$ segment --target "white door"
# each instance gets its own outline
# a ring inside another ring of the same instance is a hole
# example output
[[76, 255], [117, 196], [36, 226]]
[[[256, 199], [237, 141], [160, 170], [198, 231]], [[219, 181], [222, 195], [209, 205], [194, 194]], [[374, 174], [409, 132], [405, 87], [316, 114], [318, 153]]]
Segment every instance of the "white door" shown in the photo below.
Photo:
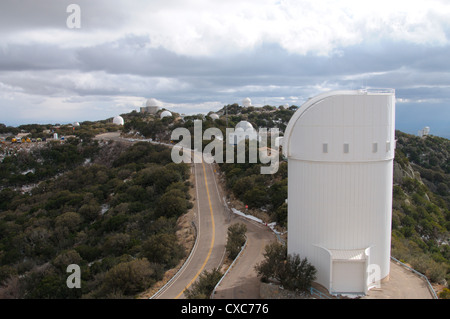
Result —
[[331, 291], [334, 293], [364, 293], [365, 289], [365, 273], [364, 262], [338, 261], [333, 261], [332, 266], [332, 284]]

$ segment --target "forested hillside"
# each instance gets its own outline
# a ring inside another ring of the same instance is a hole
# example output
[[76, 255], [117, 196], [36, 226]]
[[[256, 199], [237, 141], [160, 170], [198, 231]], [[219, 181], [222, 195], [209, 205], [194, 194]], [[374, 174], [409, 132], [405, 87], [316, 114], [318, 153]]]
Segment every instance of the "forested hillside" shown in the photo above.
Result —
[[[177, 218], [192, 207], [189, 196], [189, 165], [172, 163], [169, 148], [141, 142], [132, 146], [118, 143], [99, 143], [93, 140], [82, 142], [78, 139], [70, 139], [64, 143], [54, 142], [34, 151], [20, 153], [7, 157], [0, 165], [2, 187], [0, 194], [0, 298], [114, 298], [132, 297], [150, 287], [155, 282], [161, 279], [166, 270], [176, 265], [185, 252], [175, 236]], [[67, 274], [66, 267], [70, 264], [78, 264], [81, 268], [81, 289], [68, 289], [66, 285]], [[23, 192], [21, 187], [28, 183], [35, 183], [44, 180], [29, 192]]]
[[416, 269], [429, 277], [432, 281], [442, 283], [450, 281], [449, 273], [450, 269], [450, 251], [449, 247], [450, 237], [450, 196], [449, 192], [450, 184], [450, 168], [449, 164], [450, 140], [434, 136], [429, 136], [422, 138], [396, 131], [397, 145], [394, 170], [393, 214], [392, 219], [392, 255], [409, 263]]
[[[183, 257], [184, 252], [175, 235], [177, 218], [192, 207], [189, 195], [189, 165], [172, 163], [169, 148], [142, 142], [133, 145], [114, 142], [100, 143], [92, 139], [96, 134], [118, 129], [105, 122], [85, 122], [77, 129], [62, 125], [59, 132], [76, 136], [63, 142], [47, 142], [44, 146], [5, 155], [0, 168], [0, 298], [93, 298], [130, 297], [150, 287]], [[450, 212], [450, 140], [430, 135], [422, 138], [396, 131], [396, 154], [394, 164], [394, 179], [392, 225], [392, 255], [409, 264], [435, 282], [447, 285], [450, 280]], [[193, 134], [194, 120], [202, 120], [203, 131], [210, 127], [219, 127], [225, 135], [226, 126], [233, 127], [241, 120], [248, 120], [255, 129], [279, 127], [281, 135], [297, 107], [242, 107], [234, 103], [218, 111], [220, 119], [214, 120], [209, 116], [193, 115], [182, 118], [177, 114], [166, 118], [135, 112], [124, 114], [125, 124], [120, 130], [128, 136], [144, 137], [169, 142], [171, 130], [184, 126]], [[288, 176], [286, 160], [279, 154], [279, 167], [276, 174], [260, 174], [261, 163], [223, 163], [219, 165], [230, 197], [248, 206], [249, 212], [260, 213], [286, 230], [287, 226], [287, 186]], [[66, 289], [66, 266], [71, 263], [80, 264], [82, 274], [82, 289]], [[20, 128], [32, 131], [32, 136], [41, 136], [45, 127], [32, 125]], [[4, 127], [10, 133], [14, 128]]]

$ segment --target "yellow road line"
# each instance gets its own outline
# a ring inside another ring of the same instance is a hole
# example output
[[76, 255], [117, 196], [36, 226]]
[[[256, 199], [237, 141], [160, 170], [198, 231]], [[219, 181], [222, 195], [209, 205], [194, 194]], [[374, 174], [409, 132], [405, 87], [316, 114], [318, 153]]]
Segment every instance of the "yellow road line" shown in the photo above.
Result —
[[206, 176], [206, 172], [205, 167], [203, 161], [202, 162], [202, 167], [203, 167], [205, 183], [207, 194], [210, 210], [212, 225], [212, 238], [209, 250], [207, 256], [200, 269], [194, 277], [189, 283], [175, 298], [176, 299], [177, 299], [183, 294], [185, 290], [189, 288], [195, 280], [196, 280], [203, 270], [210, 257], [214, 245], [215, 237], [215, 225], [212, 207], [209, 190]]

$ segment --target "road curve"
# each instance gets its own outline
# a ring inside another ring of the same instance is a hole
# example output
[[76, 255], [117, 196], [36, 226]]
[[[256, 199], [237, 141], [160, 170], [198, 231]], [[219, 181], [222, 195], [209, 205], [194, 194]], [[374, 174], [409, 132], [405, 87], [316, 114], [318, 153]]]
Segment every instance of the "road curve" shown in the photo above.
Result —
[[[227, 229], [229, 224], [229, 215], [224, 206], [215, 175], [213, 164], [208, 164], [203, 159], [202, 153], [198, 152], [193, 152], [193, 159], [201, 163], [193, 163], [195, 179], [196, 197], [194, 203], [194, 221], [197, 232], [197, 237], [196, 242], [188, 258], [182, 267], [171, 280], [156, 293], [152, 297], [152, 299], [185, 299], [184, 291], [192, 285], [203, 271], [209, 271], [222, 265], [225, 255], [225, 249], [227, 233]], [[140, 140], [123, 139], [118, 132], [99, 134], [96, 139], [112, 140], [130, 142], [137, 142]], [[158, 143], [146, 140], [157, 145]]]
[[[189, 257], [183, 266], [171, 280], [151, 298], [156, 299], [185, 299], [184, 291], [192, 285], [204, 270], [209, 271], [222, 265], [225, 255], [225, 249], [228, 225], [240, 222], [247, 225], [247, 246], [243, 253], [222, 281], [213, 297], [217, 299], [244, 299], [248, 298], [255, 299], [260, 298], [259, 293], [260, 282], [253, 267], [262, 260], [265, 246], [269, 243], [276, 240], [274, 233], [265, 226], [248, 220], [230, 213], [223, 201], [224, 196], [220, 192], [215, 175], [214, 166], [203, 161], [199, 163], [193, 163], [195, 179], [196, 195], [194, 206], [195, 215], [194, 219], [197, 230], [197, 237], [196, 242]], [[96, 138], [123, 141], [119, 133], [105, 133]], [[197, 152], [194, 156], [199, 159], [202, 154]]]
[[242, 254], [236, 261], [232, 268], [224, 278], [216, 290], [213, 299], [260, 299], [260, 279], [258, 278], [254, 267], [264, 259], [263, 254], [264, 254], [266, 245], [277, 240], [275, 235], [268, 227], [235, 215], [231, 218], [231, 223], [244, 223], [247, 227], [247, 244]]
[[173, 277], [171, 281], [158, 292], [153, 299], [185, 299], [184, 291], [192, 285], [203, 271], [208, 271], [221, 266], [225, 255], [226, 236], [228, 225], [227, 218], [216, 181], [212, 164], [203, 163], [193, 163], [196, 185], [196, 198], [194, 207], [195, 213], [195, 222], [197, 230], [197, 239], [190, 256], [178, 273]]

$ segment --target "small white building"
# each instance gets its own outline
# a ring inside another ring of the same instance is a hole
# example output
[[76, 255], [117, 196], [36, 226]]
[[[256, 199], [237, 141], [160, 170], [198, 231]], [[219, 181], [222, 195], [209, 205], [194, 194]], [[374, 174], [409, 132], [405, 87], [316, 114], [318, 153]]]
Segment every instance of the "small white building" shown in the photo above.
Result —
[[242, 141], [246, 139], [252, 140], [253, 139], [258, 139], [258, 135], [256, 131], [253, 127], [252, 124], [247, 121], [240, 121], [235, 127], [234, 132], [229, 134], [228, 137], [228, 143], [232, 145], [236, 145], [240, 143]]
[[124, 121], [123, 117], [119, 116], [117, 116], [113, 118], [113, 124], [118, 125], [124, 125]]
[[164, 111], [160, 114], [160, 118], [162, 119], [166, 117], [171, 117], [172, 115], [173, 114], [169, 111], [166, 110]]
[[145, 106], [140, 108], [140, 112], [142, 113], [146, 113], [155, 114], [157, 113], [161, 106], [161, 103], [157, 100], [153, 98], [151, 98], [146, 101], [146, 105]]
[[428, 136], [430, 131], [430, 127], [427, 126], [422, 129], [418, 131], [418, 135], [419, 137], [423, 137]]
[[243, 99], [242, 103], [243, 107], [248, 107], [252, 106], [252, 103], [250, 98], [248, 97], [247, 97]]
[[213, 120], [215, 120], [219, 119], [219, 115], [215, 114], [217, 113], [212, 113], [208, 116]]
[[365, 294], [371, 288], [378, 285], [381, 279], [388, 278], [390, 267], [391, 226], [395, 121], [395, 98], [393, 90], [380, 90], [376, 91], [361, 90], [357, 91], [336, 91], [319, 95], [309, 100], [294, 113], [287, 127], [283, 140], [283, 152], [288, 161], [288, 254], [296, 253], [305, 258], [318, 269], [316, 282], [322, 285], [331, 293]]

